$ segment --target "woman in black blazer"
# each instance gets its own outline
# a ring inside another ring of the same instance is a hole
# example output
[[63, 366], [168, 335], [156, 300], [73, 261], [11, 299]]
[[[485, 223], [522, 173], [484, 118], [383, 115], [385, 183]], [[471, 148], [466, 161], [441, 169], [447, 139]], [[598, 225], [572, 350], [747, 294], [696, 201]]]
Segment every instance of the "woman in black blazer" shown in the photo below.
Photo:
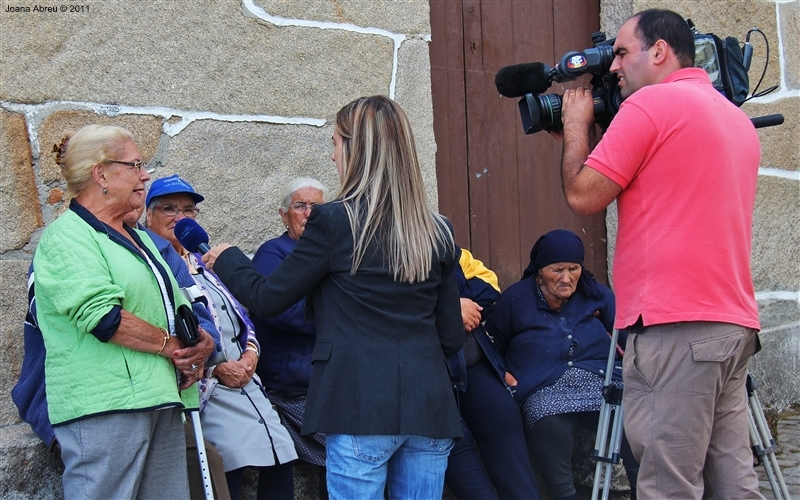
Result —
[[269, 277], [261, 276], [242, 252], [225, 244], [215, 247], [204, 257], [237, 298], [255, 315], [270, 318], [306, 296], [318, 330], [313, 356], [313, 369], [302, 433], [322, 432], [327, 435], [327, 483], [331, 499], [382, 498], [387, 481], [390, 498], [439, 499], [442, 493], [444, 473], [453, 439], [463, 435], [445, 361], [460, 349], [464, 339], [459, 296], [455, 275], [457, 263], [452, 231], [447, 220], [429, 210], [412, 134], [406, 114], [394, 101], [382, 96], [360, 98], [341, 109], [335, 120], [333, 156], [343, 187], [334, 201], [314, 207], [295, 249]]

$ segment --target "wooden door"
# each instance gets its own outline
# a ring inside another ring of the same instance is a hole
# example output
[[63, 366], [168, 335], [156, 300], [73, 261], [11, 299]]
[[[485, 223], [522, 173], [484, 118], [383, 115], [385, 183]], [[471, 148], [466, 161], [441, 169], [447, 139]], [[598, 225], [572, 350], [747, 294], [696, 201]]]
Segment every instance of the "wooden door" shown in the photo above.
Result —
[[[540, 235], [552, 229], [564, 228], [576, 231], [586, 246], [585, 265], [602, 281], [607, 280], [605, 212], [582, 218], [573, 214], [564, 202], [560, 178], [561, 144], [544, 132], [532, 135], [523, 135], [516, 99], [501, 97], [494, 84], [495, 74], [502, 66], [537, 61], [553, 66], [565, 52], [592, 47], [591, 33], [599, 30], [599, 0], [430, 0], [432, 39], [430, 46], [437, 172], [440, 212], [452, 219], [458, 244], [472, 252], [498, 274], [503, 288], [518, 280], [529, 259], [530, 248]], [[579, 84], [572, 82], [554, 85], [547, 91], [562, 94], [564, 89]], [[579, 82], [589, 86], [587, 77]]]

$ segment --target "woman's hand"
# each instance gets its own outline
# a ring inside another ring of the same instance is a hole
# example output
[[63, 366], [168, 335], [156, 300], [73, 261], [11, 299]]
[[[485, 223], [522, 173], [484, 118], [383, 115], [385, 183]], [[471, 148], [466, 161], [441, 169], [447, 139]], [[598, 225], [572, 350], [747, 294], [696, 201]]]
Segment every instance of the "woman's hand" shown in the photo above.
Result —
[[468, 298], [461, 298], [461, 311], [464, 327], [466, 331], [471, 331], [480, 325], [481, 319], [481, 311], [484, 309], [480, 305]]
[[213, 266], [216, 260], [221, 253], [225, 250], [233, 246], [224, 242], [213, 247], [206, 253], [202, 257], [203, 262], [209, 270], [213, 270]]
[[183, 376], [180, 388], [184, 389], [190, 386], [204, 374], [204, 364], [207, 359], [215, 349], [214, 341], [210, 334], [201, 328], [198, 328], [200, 336], [200, 341], [192, 347], [186, 347], [173, 351], [173, 363], [180, 371]]
[[518, 382], [516, 378], [509, 372], [506, 372], [505, 377], [505, 381], [507, 385], [513, 387], [517, 386]]
[[252, 377], [256, 367], [257, 361], [256, 355], [251, 351], [245, 351], [240, 359], [235, 361], [230, 360], [226, 362], [219, 364], [214, 368], [213, 375], [218, 379], [220, 383], [228, 387], [235, 388], [241, 388], [245, 386]]

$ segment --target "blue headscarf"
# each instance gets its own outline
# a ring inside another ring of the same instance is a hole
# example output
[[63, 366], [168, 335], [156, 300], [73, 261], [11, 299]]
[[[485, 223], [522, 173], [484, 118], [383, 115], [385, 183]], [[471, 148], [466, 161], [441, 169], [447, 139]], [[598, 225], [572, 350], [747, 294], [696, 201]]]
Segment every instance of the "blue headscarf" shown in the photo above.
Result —
[[575, 233], [569, 230], [557, 229], [542, 235], [533, 246], [530, 253], [530, 263], [524, 271], [522, 276], [523, 280], [534, 276], [539, 269], [557, 262], [570, 262], [579, 264], [583, 269], [577, 285], [577, 290], [589, 296], [600, 295], [599, 284], [588, 270], [583, 267], [585, 252], [583, 243]]

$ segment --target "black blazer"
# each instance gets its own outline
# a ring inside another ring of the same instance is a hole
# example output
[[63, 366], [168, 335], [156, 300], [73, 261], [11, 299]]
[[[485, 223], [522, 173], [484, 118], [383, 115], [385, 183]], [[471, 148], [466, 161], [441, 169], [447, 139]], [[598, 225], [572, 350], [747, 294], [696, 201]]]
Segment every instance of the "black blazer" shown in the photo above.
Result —
[[353, 250], [352, 235], [347, 214], [341, 202], [332, 202], [314, 207], [296, 247], [269, 277], [261, 276], [246, 256], [234, 248], [223, 251], [214, 264], [214, 270], [238, 300], [257, 316], [270, 317], [278, 314], [309, 294], [317, 331], [312, 373], [302, 429], [303, 435], [315, 432], [358, 435], [416, 435], [434, 438], [461, 437], [462, 431], [445, 360], [462, 348], [464, 337], [455, 272], [458, 262], [451, 251], [442, 249], [435, 256], [429, 277], [425, 282], [412, 284], [396, 282], [385, 264], [376, 242], [371, 242], [356, 274], [350, 275]]

